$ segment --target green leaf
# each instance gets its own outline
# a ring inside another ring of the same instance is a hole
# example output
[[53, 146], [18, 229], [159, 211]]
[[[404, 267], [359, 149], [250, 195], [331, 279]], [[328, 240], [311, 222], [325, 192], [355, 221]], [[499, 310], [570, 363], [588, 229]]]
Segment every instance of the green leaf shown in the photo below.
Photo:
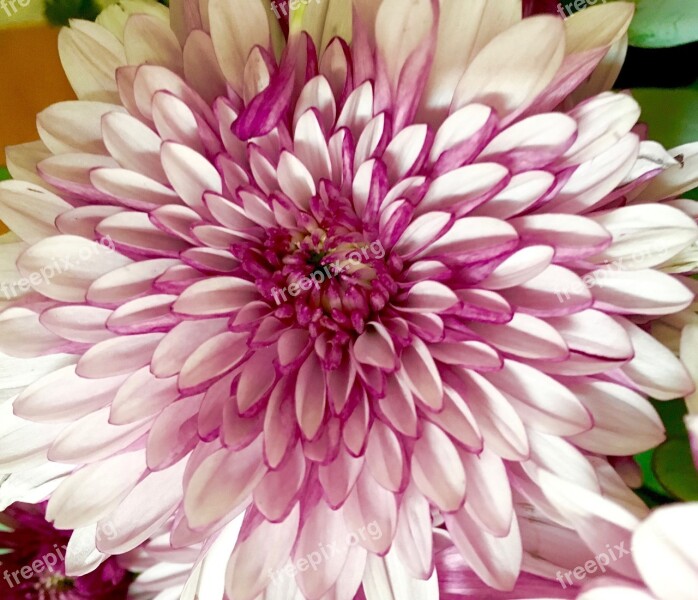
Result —
[[661, 142], [665, 147], [670, 148], [691, 142], [698, 141], [698, 89], [676, 89], [670, 90], [645, 88], [633, 90], [633, 95], [642, 107], [641, 120], [649, 124], [649, 138]]
[[698, 3], [693, 0], [634, 0], [637, 6], [636, 13], [629, 30], [629, 41], [631, 45], [646, 48], [663, 48], [677, 46], [693, 42], [698, 40]]
[[0, 166], [0, 181], [4, 180], [9, 179], [11, 178], [10, 174], [6, 167]]
[[685, 424], [684, 419], [688, 412], [685, 402], [681, 399], [670, 401], [661, 401], [651, 400], [652, 404], [659, 414], [666, 429], [666, 435], [668, 439], [677, 438], [682, 439], [686, 439], [688, 435]]
[[94, 21], [101, 10], [94, 0], [46, 0], [45, 9], [45, 15], [48, 22], [54, 25], [59, 26], [68, 25], [69, 19], [84, 19]]
[[655, 475], [652, 466], [652, 461], [654, 453], [654, 450], [649, 450], [635, 456], [635, 460], [639, 465], [643, 474], [643, 489], [648, 491], [658, 497], [666, 498], [670, 502], [670, 496], [668, 491], [664, 488]]
[[677, 498], [684, 501], [698, 501], [698, 473], [694, 464], [688, 439], [677, 439], [669, 439], [655, 450], [652, 462], [654, 472], [661, 485]]

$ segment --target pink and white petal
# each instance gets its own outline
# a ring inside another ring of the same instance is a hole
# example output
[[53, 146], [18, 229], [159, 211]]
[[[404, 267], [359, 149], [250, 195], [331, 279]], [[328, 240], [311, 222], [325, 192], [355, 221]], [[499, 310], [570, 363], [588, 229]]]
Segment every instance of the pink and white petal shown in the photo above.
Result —
[[498, 290], [519, 285], [543, 272], [551, 262], [555, 250], [549, 246], [541, 245], [533, 245], [520, 249], [507, 258], [483, 281], [478, 284], [486, 289]]
[[479, 160], [486, 159], [499, 161], [516, 172], [545, 167], [554, 161], [574, 143], [577, 131], [577, 125], [574, 119], [567, 115], [559, 113], [544, 113], [525, 118], [510, 126], [494, 137], [479, 156]]
[[114, 376], [128, 374], [149, 364], [155, 349], [164, 336], [164, 333], [145, 333], [139, 334], [113, 337], [98, 343], [85, 352], [78, 362], [76, 371], [79, 376], [89, 379], [97, 379]]
[[468, 495], [466, 500], [465, 509], [469, 516], [484, 527], [488, 532], [496, 537], [502, 537], [508, 534], [512, 525], [512, 521], [515, 517], [511, 486], [504, 461], [486, 447], [477, 455], [470, 452], [459, 451], [469, 484]]
[[163, 142], [161, 149], [162, 166], [169, 181], [172, 186], [186, 204], [198, 212], [202, 213], [207, 212], [203, 203], [203, 196], [205, 192], [213, 192], [218, 194], [222, 192], [222, 180], [220, 175], [213, 165], [202, 155], [185, 145], [173, 142]]
[[184, 362], [179, 373], [178, 384], [181, 391], [194, 392], [204, 388], [204, 384], [214, 381], [234, 369], [242, 360], [248, 351], [248, 333], [241, 333], [223, 332], [207, 339], [190, 354]]
[[535, 368], [513, 360], [505, 359], [502, 371], [488, 373], [484, 376], [508, 399], [522, 419], [530, 428], [556, 435], [571, 435], [591, 429], [594, 423], [588, 411], [569, 389], [559, 382]]
[[623, 180], [636, 162], [640, 148], [638, 136], [631, 132], [619, 140], [616, 144], [592, 159], [584, 163], [575, 170], [555, 198], [545, 205], [544, 211], [574, 214], [583, 213], [602, 205], [603, 201]]
[[354, 488], [357, 480], [364, 467], [364, 457], [353, 457], [344, 445], [340, 445], [336, 458], [331, 463], [319, 465], [318, 478], [324, 491], [324, 496], [329, 505], [335, 509], [343, 505]]
[[601, 269], [590, 273], [585, 277], [593, 277], [598, 283], [591, 288], [594, 299], [594, 307], [605, 311], [626, 314], [662, 315], [678, 312], [693, 304], [694, 293], [680, 282], [676, 277], [650, 269], [623, 271], [608, 269]]
[[82, 347], [67, 341], [53, 333], [40, 322], [38, 314], [27, 308], [19, 306], [11, 306], [0, 312], [0, 352], [12, 356], [20, 358], [32, 358], [48, 354], [69, 353], [79, 353]]
[[646, 202], [660, 200], [679, 196], [685, 192], [692, 189], [698, 185], [698, 143], [690, 143], [671, 149], [669, 154], [674, 157], [681, 157], [680, 163], [665, 170], [655, 178], [634, 198], [634, 202]]
[[561, 166], [569, 166], [581, 164], [590, 160], [610, 148], [619, 139], [628, 134], [637, 122], [641, 112], [640, 106], [630, 95], [606, 92], [589, 99], [581, 103], [570, 111], [569, 115], [578, 122], [578, 134], [574, 144], [566, 152]]
[[592, 219], [576, 215], [546, 213], [514, 218], [509, 221], [518, 232], [524, 244], [545, 245], [553, 247], [555, 251], [554, 259], [558, 262], [565, 260], [578, 260], [594, 255], [608, 247], [611, 243], [611, 234], [603, 227]]
[[430, 122], [438, 122], [439, 118], [445, 117], [459, 82], [471, 61], [492, 38], [519, 22], [521, 18], [521, 9], [515, 0], [505, 0], [501, 2], [493, 3], [482, 0], [463, 2], [459, 0], [446, 0], [440, 3], [439, 26], [435, 55], [427, 85], [421, 101], [419, 116]]
[[272, 523], [263, 519], [245, 539], [239, 539], [230, 557], [225, 576], [226, 592], [229, 597], [241, 600], [253, 600], [267, 597], [263, 592], [270, 583], [270, 576], [274, 576], [283, 568], [295, 542], [299, 526], [299, 509], [297, 505], [290, 514], [280, 523]]
[[[115, 425], [123, 425], [140, 421], [147, 418], [156, 416], [162, 410], [178, 399], [177, 379], [173, 377], [158, 379], [150, 371], [149, 366], [145, 366], [136, 371], [120, 384], [111, 404], [109, 422]], [[103, 380], [87, 380], [90, 384], [95, 385]]]
[[371, 322], [367, 324], [366, 329], [355, 341], [353, 351], [357, 361], [363, 364], [376, 367], [386, 371], [395, 371], [399, 366], [399, 362], [393, 342], [389, 332], [381, 323], [375, 322]]
[[523, 20], [495, 37], [480, 51], [467, 68], [455, 91], [451, 111], [456, 110], [472, 102], [480, 102], [492, 106], [502, 118], [522, 113], [552, 80], [562, 63], [565, 51], [564, 30], [561, 20], [550, 16], [539, 16]]
[[50, 462], [46, 462], [35, 467], [25, 469], [5, 476], [0, 476], [2, 483], [0, 487], [0, 510], [4, 511], [7, 507], [16, 502], [23, 502], [33, 504], [39, 504], [52, 494], [66, 476], [74, 470], [74, 465], [64, 465]]
[[138, 119], [128, 114], [117, 112], [105, 114], [102, 120], [102, 134], [105, 145], [111, 156], [123, 167], [137, 172], [154, 179], [163, 184], [168, 182], [160, 160], [160, 149], [162, 142], [160, 138], [153, 130]]
[[314, 180], [318, 182], [322, 179], [330, 179], [332, 168], [330, 156], [325, 135], [315, 112], [310, 110], [299, 118], [295, 126], [294, 143], [294, 153], [312, 174]]
[[311, 197], [315, 195], [316, 191], [316, 186], [311, 173], [305, 165], [293, 154], [285, 150], [281, 155], [278, 166], [277, 175], [280, 188], [293, 202], [299, 209], [308, 211]]
[[89, 525], [101, 519], [115, 509], [123, 498], [131, 491], [146, 471], [145, 456], [141, 450], [117, 455], [86, 466], [74, 472], [64, 479], [49, 500], [46, 510], [46, 516], [58, 529], [75, 529]]
[[208, 317], [222, 315], [228, 315], [239, 310], [249, 303], [259, 298], [256, 286], [252, 282], [236, 277], [213, 277], [195, 283], [187, 288], [180, 296], [173, 306], [174, 311], [181, 314], [191, 316]]
[[387, 553], [392, 544], [396, 529], [398, 504], [396, 495], [378, 484], [366, 468], [361, 473], [343, 508], [344, 515], [348, 530], [354, 533], [360, 545], [370, 552], [380, 555]]
[[111, 306], [117, 306], [127, 300], [141, 295], [150, 290], [154, 281], [169, 268], [179, 263], [175, 259], [150, 259], [131, 263], [123, 267], [114, 269], [95, 280], [89, 287], [87, 293], [87, 300], [92, 304]]
[[374, 479], [389, 491], [396, 492], [402, 490], [407, 483], [406, 478], [408, 474], [406, 461], [400, 441], [394, 431], [377, 419], [373, 424], [369, 433], [366, 451], [366, 464]]
[[613, 235], [613, 244], [592, 259], [598, 263], [611, 263], [627, 270], [652, 268], [668, 260], [698, 239], [698, 227], [694, 219], [683, 211], [665, 204], [650, 203], [622, 207], [600, 213], [591, 217]]
[[495, 325], [486, 323], [471, 323], [470, 328], [479, 335], [496, 349], [525, 359], [542, 360], [563, 360], [569, 356], [569, 349], [567, 343], [556, 329], [545, 321], [518, 311], [509, 323]]
[[461, 167], [439, 176], [432, 181], [426, 194], [416, 209], [416, 214], [422, 214], [433, 211], [453, 212], [462, 215], [475, 208], [493, 195], [507, 183], [509, 172], [504, 166], [493, 162], [482, 162]]
[[184, 45], [183, 52], [183, 66], [186, 81], [197, 91], [206, 102], [212, 105], [216, 98], [224, 95], [226, 87], [225, 79], [215, 54], [214, 46], [210, 37], [205, 31], [196, 30], [191, 32]]
[[182, 480], [187, 460], [183, 460], [167, 469], [151, 473], [138, 483], [114, 511], [102, 519], [98, 524], [98, 528], [108, 526], [118, 533], [114, 537], [98, 538], [97, 547], [100, 551], [110, 554], [121, 554], [134, 549], [158, 531], [170, 517], [182, 499]]
[[[545, 495], [553, 504], [569, 521], [590, 550], [595, 554], [607, 551], [609, 545], [624, 546], [629, 550], [631, 535], [639, 523], [637, 518], [615, 501], [605, 498], [597, 492], [541, 469], [538, 476], [539, 483]], [[617, 560], [608, 565], [608, 569], [635, 580], [639, 579], [638, 572], [632, 560]]]
[[212, 42], [220, 67], [228, 82], [236, 93], [242, 96], [244, 68], [251, 50], [256, 46], [268, 49], [271, 43], [270, 26], [264, 6], [255, 0], [245, 0], [234, 6], [222, 0], [212, 0], [207, 8], [210, 16]]
[[22, 359], [2, 355], [0, 362], [0, 400], [6, 400], [15, 397], [29, 385], [37, 381], [42, 377], [67, 366], [74, 365], [77, 361], [75, 355], [63, 354], [58, 354], [29, 359]]
[[[67, 235], [59, 235], [43, 239], [25, 251], [18, 259], [18, 270], [28, 278], [33, 288], [46, 297], [64, 302], [84, 302], [87, 289], [99, 277], [113, 270], [131, 263], [131, 260], [103, 245], [80, 237]], [[39, 283], [33, 283], [32, 274], [39, 275]], [[48, 275], [50, 269], [52, 276]]]
[[438, 369], [428, 348], [421, 339], [413, 336], [411, 345], [404, 349], [400, 358], [402, 365], [401, 372], [405, 377], [410, 388], [417, 398], [430, 409], [437, 411], [443, 406], [443, 386]]
[[219, 449], [208, 457], [197, 467], [187, 485], [184, 494], [184, 509], [191, 528], [202, 528], [214, 523], [240, 506], [249, 501], [249, 496], [267, 471], [266, 466], [259, 460], [262, 448], [262, 440], [261, 435], [254, 443], [239, 451], [232, 451], [226, 448]]
[[327, 547], [333, 548], [333, 552], [323, 561], [321, 569], [299, 570], [296, 575], [296, 580], [300, 589], [307, 598], [319, 598], [335, 584], [340, 575], [346, 560], [349, 548], [348, 536], [349, 530], [346, 524], [342, 509], [333, 510], [323, 501], [319, 501], [316, 505], [308, 514], [299, 533], [293, 554], [294, 562], [307, 557], [314, 551], [319, 556], [318, 548]]
[[466, 490], [466, 476], [462, 462], [456, 448], [443, 431], [434, 424], [426, 422], [423, 425], [422, 435], [415, 443], [411, 466], [412, 479], [420, 491], [439, 509], [446, 512], [452, 512], [457, 510], [462, 506]]
[[168, 187], [148, 176], [131, 170], [119, 168], [97, 168], [90, 173], [90, 181], [97, 190], [112, 197], [121, 204], [129, 208], [144, 210], [152, 209], [162, 205], [181, 204], [179, 197]]
[[529, 451], [529, 446], [525, 428], [519, 416], [509, 402], [496, 387], [484, 377], [474, 371], [461, 369], [453, 371], [453, 376], [448, 377], [447, 381], [472, 411], [486, 445], [500, 457], [510, 460], [521, 460], [527, 458]]
[[79, 99], [84, 100], [118, 103], [119, 99], [114, 74], [116, 69], [127, 63], [123, 47], [117, 38], [104, 28], [92, 22], [83, 20], [74, 20], [69, 28], [62, 28], [58, 41], [58, 51], [63, 68], [72, 87]]
[[318, 75], [307, 82], [301, 91], [295, 107], [293, 122], [294, 131], [299, 121], [309, 110], [313, 109], [317, 110], [320, 116], [320, 122], [324, 131], [329, 132], [335, 124], [337, 107], [333, 94], [333, 90], [327, 78], [322, 75]]
[[98, 527], [96, 523], [94, 524], [74, 530], [71, 535], [65, 551], [65, 574], [71, 577], [78, 577], [92, 572], [109, 557], [96, 549], [96, 539], [98, 535]]
[[317, 437], [324, 419], [327, 406], [327, 391], [324, 371], [321, 366], [317, 354], [312, 352], [307, 358], [299, 370], [295, 390], [295, 407], [298, 424], [306, 440], [312, 440]]
[[345, 127], [349, 129], [352, 134], [354, 140], [358, 140], [361, 133], [374, 116], [373, 108], [374, 102], [374, 97], [373, 88], [370, 82], [366, 81], [350, 93], [346, 100], [337, 120], [336, 129], [338, 130]]
[[49, 461], [81, 464], [97, 462], [125, 450], [144, 435], [150, 427], [150, 421], [142, 421], [122, 426], [113, 425], [108, 422], [109, 412], [109, 406], [73, 421], [69, 426], [64, 426], [53, 442], [48, 452]]
[[251, 411], [268, 395], [276, 381], [276, 374], [274, 362], [278, 357], [278, 352], [275, 345], [271, 345], [255, 351], [253, 355], [242, 365], [236, 393], [237, 407], [242, 415]]
[[599, 381], [580, 382], [571, 383], [570, 388], [591, 414], [594, 421], [594, 427], [589, 431], [567, 438], [576, 445], [588, 451], [605, 455], [620, 456], [634, 455], [659, 445], [665, 438], [664, 427], [656, 411], [645, 398], [625, 387], [611, 382]]
[[131, 15], [126, 22], [123, 35], [124, 49], [128, 63], [132, 65], [150, 64], [163, 66], [178, 74], [183, 74], [182, 50], [176, 37], [169, 24], [152, 15], [135, 13]]
[[411, 484], [406, 490], [401, 499], [393, 548], [398, 557], [412, 577], [425, 580], [430, 579], [434, 566], [434, 555], [432, 525], [430, 506], [426, 498]]
[[45, 186], [47, 185], [37, 172], [37, 165], [52, 155], [51, 151], [40, 141], [35, 141], [6, 147], [5, 151], [7, 167], [10, 173], [14, 179], [33, 183], [40, 186]]
[[633, 346], [626, 332], [613, 318], [598, 310], [590, 309], [564, 316], [547, 318], [547, 322], [562, 336], [570, 350], [583, 355], [608, 359], [612, 361], [625, 361], [632, 358], [634, 354]]
[[187, 570], [191, 572], [180, 595], [177, 593], [174, 599], [165, 598], [161, 600], [197, 600], [197, 598], [222, 598], [224, 594], [226, 568], [239, 536], [244, 515], [240, 515], [228, 523], [220, 532], [199, 562], [191, 569], [190, 565]]
[[416, 255], [417, 259], [428, 257], [446, 262], [465, 262], [472, 263], [498, 256], [514, 248], [520, 238], [514, 228], [504, 221], [487, 217], [465, 217], [455, 221], [450, 229], [438, 237], [427, 240], [428, 245], [420, 249]]
[[694, 551], [696, 531], [696, 503], [660, 507], [640, 524], [633, 536], [631, 549], [633, 558], [645, 582], [659, 600], [689, 600], [698, 582], [698, 565]]
[[[286, 519], [288, 515], [297, 504], [296, 502], [306, 477], [307, 472], [306, 461], [301, 444], [296, 444], [289, 454], [287, 459], [278, 469], [268, 471], [254, 490], [253, 497], [256, 507], [267, 520], [273, 522], [279, 522]], [[320, 471], [320, 482], [326, 481], [322, 469], [328, 469], [323, 466]], [[361, 466], [362, 462], [358, 458], [350, 461]]]
[[461, 445], [473, 452], [481, 451], [483, 445], [482, 436], [476, 420], [468, 405], [460, 395], [448, 385], [444, 385], [444, 402], [442, 411], [431, 413], [426, 413], [426, 417], [434, 423]]
[[198, 395], [185, 398], [164, 408], [153, 421], [149, 430], [146, 445], [146, 460], [150, 471], [159, 471], [167, 468], [176, 463], [190, 453], [200, 440], [197, 429], [197, 417], [202, 403], [203, 395]]
[[292, 387], [293, 381], [289, 376], [284, 376], [278, 383], [270, 396], [265, 415], [264, 428], [264, 457], [270, 468], [274, 469], [278, 468], [291, 445], [297, 438], [298, 434], [296, 429], [295, 402], [291, 401], [293, 391]]
[[106, 325], [110, 331], [119, 334], [129, 334], [148, 333], [158, 331], [167, 331], [174, 325], [178, 323], [178, 319], [171, 312], [171, 307], [177, 296], [165, 294], [154, 294], [129, 301], [115, 310], [108, 319]]
[[147, 213], [134, 211], [124, 211], [105, 218], [97, 227], [96, 231], [107, 241], [121, 251], [138, 255], [145, 258], [162, 257], [176, 258], [183, 251], [189, 248], [189, 243], [163, 230], [155, 225]]
[[593, 300], [587, 285], [578, 275], [571, 270], [558, 265], [552, 264], [539, 274], [520, 285], [501, 291], [502, 298], [509, 301], [521, 311], [534, 316], [547, 317], [562, 316], [575, 313], [591, 307]]
[[124, 108], [118, 105], [101, 102], [77, 101], [64, 101], [52, 105], [37, 115], [37, 128], [39, 135], [46, 146], [54, 154], [72, 152], [94, 154], [107, 154], [102, 135], [101, 119], [104, 115], [111, 112], [125, 112]]
[[452, 216], [445, 212], [431, 212], [420, 216], [411, 222], [394, 245], [393, 250], [400, 254], [404, 258], [410, 258], [416, 255], [438, 239], [452, 221]]
[[588, 457], [572, 444], [557, 436], [541, 433], [529, 428], [528, 433], [531, 450], [531, 460], [521, 464], [523, 470], [535, 481], [539, 483], [540, 472], [544, 470], [581, 486], [588, 490], [601, 491], [600, 484], [595, 470]]
[[506, 187], [493, 198], [473, 210], [472, 215], [485, 216], [504, 219], [523, 213], [536, 204], [553, 189], [556, 179], [554, 175], [546, 171], [532, 170], [514, 174]]
[[407, 11], [403, 10], [399, 0], [385, 0], [377, 10], [375, 27], [376, 47], [379, 56], [384, 64], [385, 74], [392, 93], [397, 90], [401, 75], [412, 54], [416, 51], [421, 44], [430, 43], [425, 39], [429, 34], [435, 17], [430, 0], [418, 0], [412, 4], [411, 10]]
[[511, 528], [507, 535], [502, 537], [495, 537], [481, 528], [480, 524], [471, 518], [464, 507], [456, 513], [444, 515], [446, 527], [461, 554], [479, 577], [488, 585], [496, 590], [505, 591], [512, 591], [521, 569], [523, 555], [523, 551], [517, 518], [513, 518]]
[[641, 391], [659, 400], [668, 400], [688, 395], [694, 391], [695, 385], [685, 367], [673, 353], [649, 334], [636, 325], [623, 318], [616, 318], [629, 336], [635, 352], [635, 357], [628, 363], [621, 368], [622, 373]]
[[65, 425], [59, 424], [41, 424], [28, 421], [14, 415], [11, 402], [2, 402], [0, 406], [0, 465], [0, 473], [11, 473], [39, 466], [47, 462], [47, 451]]
[[409, 572], [396, 551], [391, 551], [384, 557], [380, 557], [373, 554], [368, 555], [363, 582], [363, 591], [367, 600], [439, 600], [439, 584], [436, 572], [432, 573], [428, 580], [414, 578]]
[[[108, 405], [113, 399], [125, 378], [121, 376], [95, 380], [84, 379], [76, 374], [76, 365], [71, 365], [59, 369], [42, 377], [24, 389], [14, 402], [14, 412], [20, 417], [39, 422], [69, 422], [87, 415]], [[56, 390], [61, 390], [60, 400], [57, 399]]]

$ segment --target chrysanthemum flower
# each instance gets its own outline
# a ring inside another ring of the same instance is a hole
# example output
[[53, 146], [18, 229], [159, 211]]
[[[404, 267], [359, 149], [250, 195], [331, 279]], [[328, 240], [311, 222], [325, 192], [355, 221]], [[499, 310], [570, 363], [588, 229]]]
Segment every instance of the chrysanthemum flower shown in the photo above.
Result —
[[36, 505], [15, 503], [0, 514], [0, 525], [5, 526], [0, 531], [0, 548], [9, 552], [0, 554], [0, 568], [2, 575], [0, 582], [0, 596], [5, 600], [124, 600], [133, 575], [119, 565], [116, 558], [110, 558], [100, 564], [96, 570], [82, 576], [74, 577], [67, 575], [65, 558], [71, 532], [57, 530], [44, 519], [45, 504]]
[[[663, 201], [688, 189], [694, 168], [641, 137], [638, 104], [628, 95], [605, 92], [619, 65], [607, 57], [627, 29], [633, 6], [620, 2], [587, 9], [565, 22], [551, 15], [523, 19], [517, 0], [354, 0], [303, 2], [287, 21], [261, 0], [173, 1], [169, 21], [164, 9], [122, 2], [94, 23], [77, 21], [60, 33], [59, 53], [79, 101], [56, 104], [38, 116], [39, 142], [8, 151], [13, 180], [0, 188], [0, 216], [14, 232], [2, 247], [6, 306], [0, 315], [5, 395], [0, 452], [5, 497], [49, 497], [48, 516], [59, 526], [87, 530], [102, 522], [113, 523], [118, 535], [95, 543], [103, 554], [127, 553], [165, 525], [175, 548], [204, 542], [209, 554], [197, 567], [186, 593], [213, 600], [225, 594], [232, 600], [251, 600], [281, 590], [307, 599], [351, 599], [360, 587], [368, 599], [438, 598], [432, 530], [443, 523], [459, 552], [487, 586], [510, 590], [530, 553], [522, 542], [521, 511], [528, 506], [569, 525], [564, 484], [571, 479], [589, 493], [622, 496], [624, 487], [603, 456], [627, 456], [661, 442], [664, 428], [645, 396], [668, 400], [691, 392], [694, 384], [677, 358], [647, 332], [651, 322], [687, 308], [695, 297], [686, 277], [660, 269], [698, 238], [695, 219]], [[602, 531], [593, 505], [574, 514], [589, 546]]]

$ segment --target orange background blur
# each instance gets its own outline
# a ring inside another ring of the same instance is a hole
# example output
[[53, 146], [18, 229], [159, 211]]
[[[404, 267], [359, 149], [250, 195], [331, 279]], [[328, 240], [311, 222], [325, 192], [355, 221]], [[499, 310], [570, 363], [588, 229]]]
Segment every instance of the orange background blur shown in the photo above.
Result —
[[43, 25], [35, 26], [0, 29], [0, 165], [5, 164], [5, 146], [31, 141], [38, 139], [35, 124], [36, 114], [54, 102], [75, 97], [62, 70], [57, 51], [57, 37], [59, 29]]

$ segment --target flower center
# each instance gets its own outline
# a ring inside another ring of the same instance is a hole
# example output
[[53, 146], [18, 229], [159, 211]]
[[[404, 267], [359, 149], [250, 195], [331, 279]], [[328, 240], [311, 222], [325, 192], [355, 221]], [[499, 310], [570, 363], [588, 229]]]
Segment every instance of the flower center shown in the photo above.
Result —
[[366, 323], [376, 318], [397, 291], [395, 279], [399, 272], [398, 265], [389, 257], [380, 241], [367, 239], [366, 234], [344, 228], [314, 226], [301, 230], [269, 229], [262, 252], [247, 249], [242, 260], [243, 266], [254, 277], [263, 297], [276, 308], [275, 316], [285, 322], [307, 328], [314, 338], [326, 333], [331, 337], [347, 341], [354, 335], [362, 333]]
[[69, 593], [74, 587], [74, 580], [58, 573], [53, 573], [40, 579], [34, 586], [37, 591], [37, 596], [38, 600], [63, 600], [71, 597]]

